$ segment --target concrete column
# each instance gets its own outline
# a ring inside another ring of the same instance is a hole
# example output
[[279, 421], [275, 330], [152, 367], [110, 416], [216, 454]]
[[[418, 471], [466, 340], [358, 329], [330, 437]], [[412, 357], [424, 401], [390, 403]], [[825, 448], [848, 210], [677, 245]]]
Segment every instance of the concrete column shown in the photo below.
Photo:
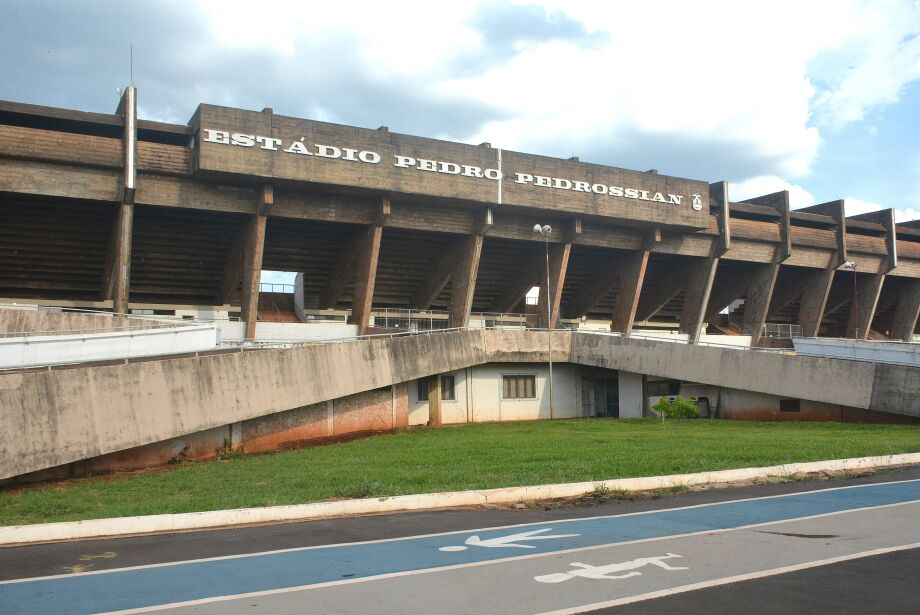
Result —
[[433, 375], [428, 377], [428, 393], [429, 415], [429, 424], [433, 426], [438, 426], [442, 424], [441, 405], [441, 382], [440, 375]]
[[914, 332], [920, 315], [920, 280], [903, 278], [900, 282], [900, 288], [891, 328], [891, 339], [896, 340], [911, 341]]
[[113, 287], [112, 288], [113, 312], [117, 314], [128, 313], [132, 241], [133, 231], [134, 203], [123, 202], [119, 207], [115, 231], [114, 258], [112, 274]]
[[466, 327], [469, 320], [474, 294], [484, 236], [480, 234], [469, 237], [464, 243], [464, 248], [451, 273], [451, 297], [449, 306], [450, 326], [455, 327]]
[[691, 342], [695, 342], [699, 340], [717, 268], [719, 259], [714, 257], [707, 258], [697, 258], [691, 267], [685, 285], [684, 302], [680, 322], [679, 331], [688, 335]]
[[817, 337], [826, 307], [828, 299], [835, 275], [834, 269], [812, 271], [806, 274], [799, 310], [798, 321], [802, 328], [803, 337]]
[[642, 418], [643, 414], [643, 403], [644, 399], [643, 384], [643, 378], [642, 374], [627, 372], [620, 370], [618, 376], [619, 418]]
[[264, 249], [267, 215], [273, 203], [273, 187], [269, 184], [262, 186], [260, 202], [257, 212], [248, 222], [245, 250], [243, 256], [241, 310], [241, 318], [245, 323], [245, 340], [255, 340], [258, 311], [259, 288]]
[[859, 339], [866, 340], [874, 318], [879, 297], [886, 276], [882, 274], [864, 274], [856, 272], [856, 283], [853, 292], [846, 332], [845, 336]]
[[643, 250], [629, 256], [621, 271], [617, 287], [617, 291], [612, 314], [610, 327], [611, 331], [618, 331], [629, 334], [633, 327], [634, 322], [649, 257], [649, 251]]
[[742, 334], [752, 336], [751, 345], [756, 346], [762, 334], [779, 268], [779, 263], [758, 264], [750, 278], [747, 288], [744, 310], [744, 316], [741, 329]]
[[[549, 246], [549, 282], [551, 289], [552, 323], [549, 319], [547, 304], [546, 274], [545, 269], [541, 278], [539, 301], [540, 324], [549, 328], [555, 328], [559, 319], [559, 312], [571, 246], [570, 242], [561, 244], [553, 244]], [[544, 253], [544, 263], [546, 257]]]
[[356, 258], [356, 273], [352, 306], [352, 312], [349, 322], [358, 325], [358, 334], [363, 335], [367, 333], [371, 311], [382, 232], [382, 226], [375, 225], [367, 229], [358, 247]]
[[123, 166], [122, 199], [117, 213], [110, 250], [110, 256], [107, 260], [110, 268], [106, 272], [103, 287], [104, 298], [112, 297], [114, 313], [124, 313], [128, 312], [134, 208], [134, 201], [136, 189], [137, 133], [137, 95], [135, 86], [131, 85], [126, 88], [119, 104], [118, 112], [123, 118]]
[[721, 256], [727, 252], [731, 247], [730, 212], [730, 201], [728, 184], [727, 180], [709, 184], [709, 192], [712, 209], [716, 211], [719, 231], [719, 238], [716, 256]]

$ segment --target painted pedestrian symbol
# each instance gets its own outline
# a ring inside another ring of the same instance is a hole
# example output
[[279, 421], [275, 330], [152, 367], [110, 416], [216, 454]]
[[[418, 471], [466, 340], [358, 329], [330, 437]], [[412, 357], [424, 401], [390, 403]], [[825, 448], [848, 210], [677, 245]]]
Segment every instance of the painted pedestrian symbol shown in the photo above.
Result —
[[553, 573], [534, 577], [536, 581], [544, 583], [559, 583], [577, 577], [597, 580], [602, 579], [614, 580], [627, 578], [642, 575], [636, 569], [649, 565], [655, 566], [670, 571], [685, 570], [689, 567], [677, 567], [669, 565], [662, 560], [683, 557], [677, 554], [669, 553], [663, 556], [639, 558], [625, 562], [601, 566], [594, 566], [577, 562], [569, 564], [575, 569], [562, 573]]
[[481, 539], [478, 535], [474, 535], [467, 538], [464, 545], [453, 545], [438, 548], [441, 551], [450, 552], [463, 551], [469, 547], [465, 545], [490, 548], [498, 548], [502, 547], [532, 549], [536, 548], [535, 545], [525, 544], [519, 544], [525, 541], [544, 540], [574, 537], [580, 536], [580, 534], [542, 535], [538, 535], [552, 530], [552, 528], [544, 528], [544, 529], [528, 531], [501, 537], [486, 539]]

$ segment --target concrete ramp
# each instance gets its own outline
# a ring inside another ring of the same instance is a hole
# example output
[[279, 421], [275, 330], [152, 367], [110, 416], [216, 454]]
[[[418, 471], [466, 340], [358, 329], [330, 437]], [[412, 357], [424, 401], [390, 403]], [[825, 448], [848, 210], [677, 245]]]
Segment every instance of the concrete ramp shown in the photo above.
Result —
[[[306, 345], [293, 348], [227, 352], [192, 357], [0, 374], [0, 478], [10, 477], [375, 389], [486, 363], [503, 362], [546, 362], [546, 331], [455, 330], [446, 332]], [[912, 367], [643, 339], [631, 339], [615, 335], [561, 331], [554, 332], [553, 361], [602, 367], [917, 417], [920, 409], [913, 401], [920, 386], [920, 369]]]

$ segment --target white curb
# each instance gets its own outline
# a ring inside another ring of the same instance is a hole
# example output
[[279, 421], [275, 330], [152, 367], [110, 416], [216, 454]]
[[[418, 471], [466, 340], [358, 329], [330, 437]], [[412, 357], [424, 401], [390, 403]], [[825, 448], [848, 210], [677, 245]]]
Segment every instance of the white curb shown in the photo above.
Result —
[[682, 486], [728, 483], [803, 473], [828, 472], [879, 468], [920, 463], [920, 453], [904, 454], [812, 462], [653, 477], [643, 477], [598, 481], [385, 497], [321, 502], [306, 504], [186, 513], [99, 519], [80, 521], [0, 527], [0, 545], [119, 536], [134, 534], [224, 527], [258, 523], [303, 520], [376, 513], [433, 509], [449, 507], [505, 504], [526, 501], [574, 497], [592, 493], [599, 488], [622, 491], [643, 491]]

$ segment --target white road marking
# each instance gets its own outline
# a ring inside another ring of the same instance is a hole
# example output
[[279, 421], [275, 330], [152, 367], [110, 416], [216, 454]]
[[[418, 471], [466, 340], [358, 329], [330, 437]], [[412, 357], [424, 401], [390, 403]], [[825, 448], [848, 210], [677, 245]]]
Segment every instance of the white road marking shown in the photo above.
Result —
[[[842, 490], [872, 487], [916, 482], [920, 482], [920, 478], [907, 480], [853, 485], [749, 498], [744, 498], [677, 507], [613, 515], [600, 515], [589, 517], [581, 517], [545, 522], [530, 522], [474, 529], [469, 529], [364, 541], [318, 545], [249, 553], [157, 563], [71, 574], [55, 575], [0, 581], [0, 585], [88, 575], [109, 574], [124, 571], [164, 567], [178, 565], [252, 557], [266, 556], [283, 553], [321, 549], [364, 545], [443, 536], [516, 528], [551, 523], [557, 524], [580, 521], [613, 518], [622, 518], [667, 512], [717, 506], [725, 504], [773, 499]], [[913, 503], [920, 500], [914, 500], [876, 507], [873, 506], [793, 519], [768, 522], [730, 529], [741, 529], [837, 514]], [[229, 527], [227, 528], [210, 528], [201, 531], [239, 531], [247, 528]], [[694, 533], [673, 535], [668, 537], [679, 537], [712, 532], [707, 530]], [[662, 538], [654, 538], [637, 541], [658, 540]], [[633, 544], [632, 541], [617, 544]], [[305, 521], [294, 521], [291, 523], [302, 523]], [[102, 538], [97, 540], [115, 540]], [[120, 539], [132, 537], [118, 537]]]
[[[536, 548], [535, 545], [521, 544], [517, 541], [543, 540], [576, 537], [580, 536], [580, 534], [545, 535], [541, 536], [536, 535], [551, 531], [552, 527], [504, 536], [481, 540], [478, 535], [471, 536], [465, 541], [465, 545], [475, 546], [489, 548], [522, 548], [531, 549]], [[462, 545], [452, 545], [438, 548], [440, 551], [453, 552], [466, 550], [469, 547]]]
[[[654, 557], [638, 558], [624, 562], [601, 566], [595, 566], [578, 562], [573, 562], [569, 565], [575, 568], [567, 572], [542, 575], [534, 577], [536, 581], [544, 583], [559, 583], [578, 577], [597, 580], [603, 579], [610, 580], [617, 580], [642, 575], [636, 569], [651, 565], [670, 571], [688, 570], [690, 567], [676, 567], [666, 564], [663, 560], [683, 557], [678, 554], [668, 553], [667, 555]], [[627, 574], [613, 574], [623, 571]]]
[[920, 542], [883, 548], [792, 565], [684, 585], [648, 593], [635, 595], [613, 600], [589, 604], [542, 613], [538, 615], [562, 615], [586, 612], [638, 602], [737, 582], [762, 578], [853, 560], [906, 550], [920, 548]]
[[[912, 504], [916, 505], [919, 501], [903, 502], [820, 514], [779, 521], [766, 522], [731, 528], [697, 531], [688, 533], [618, 542], [534, 554], [506, 557], [498, 559], [392, 573], [283, 588], [223, 596], [219, 596], [140, 608], [108, 612], [97, 615], [128, 615], [161, 611], [176, 608], [280, 594], [381, 580], [491, 565], [548, 557], [651, 542], [697, 536], [719, 534], [754, 528], [828, 517], [843, 514], [890, 508]], [[912, 548], [911, 544], [902, 548]]]

